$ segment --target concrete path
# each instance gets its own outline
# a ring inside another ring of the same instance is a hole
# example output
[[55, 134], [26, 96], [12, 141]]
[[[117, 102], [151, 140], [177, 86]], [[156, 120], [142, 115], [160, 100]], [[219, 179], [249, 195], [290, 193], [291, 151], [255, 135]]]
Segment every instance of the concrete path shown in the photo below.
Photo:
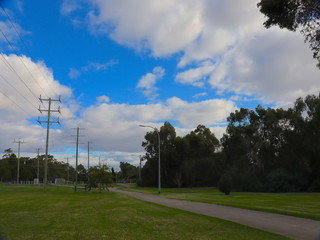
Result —
[[142, 200], [151, 202], [166, 206], [184, 210], [205, 215], [219, 218], [227, 220], [270, 232], [290, 237], [294, 239], [309, 240], [320, 240], [320, 221], [313, 220], [289, 216], [283, 215], [250, 210], [204, 203], [179, 200], [165, 198], [157, 195], [152, 195], [135, 192], [119, 190], [115, 188], [110, 188], [111, 191], [122, 193], [129, 195]]

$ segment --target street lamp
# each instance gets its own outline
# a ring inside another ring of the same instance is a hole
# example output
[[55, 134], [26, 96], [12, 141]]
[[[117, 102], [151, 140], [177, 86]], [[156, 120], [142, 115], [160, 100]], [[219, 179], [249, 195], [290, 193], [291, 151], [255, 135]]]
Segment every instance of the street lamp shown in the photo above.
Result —
[[161, 170], [160, 165], [161, 167], [160, 162], [160, 134], [158, 129], [154, 127], [150, 126], [143, 125], [139, 125], [140, 127], [144, 127], [151, 128], [157, 133], [158, 137], [158, 145], [159, 143], [158, 150], [158, 194], [162, 193], [161, 192]]

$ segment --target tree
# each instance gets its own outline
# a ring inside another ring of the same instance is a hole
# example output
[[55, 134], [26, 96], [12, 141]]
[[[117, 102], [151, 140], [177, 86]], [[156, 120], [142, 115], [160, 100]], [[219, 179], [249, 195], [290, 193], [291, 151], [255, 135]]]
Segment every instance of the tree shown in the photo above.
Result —
[[112, 183], [112, 173], [108, 171], [110, 169], [105, 165], [104, 165], [100, 167], [96, 166], [92, 167], [91, 166], [88, 172], [88, 184], [87, 184], [89, 191], [93, 188], [97, 188], [99, 187], [100, 192], [102, 188], [103, 189], [108, 189], [108, 184]]
[[[163, 126], [160, 129], [160, 138], [161, 142], [160, 146], [161, 152], [161, 184], [165, 187], [177, 187], [186, 186], [190, 187], [195, 186], [211, 186], [216, 184], [220, 177], [221, 156], [218, 156], [215, 152], [219, 147], [219, 141], [210, 130], [203, 125], [199, 125], [194, 131], [183, 137], [176, 137], [175, 129], [169, 122], [165, 122]], [[153, 132], [148, 132], [145, 137], [146, 141], [143, 142], [142, 146], [145, 147], [146, 153], [144, 157], [147, 161], [142, 170], [142, 180], [141, 184], [147, 186], [156, 186], [158, 177], [158, 139], [157, 134], [154, 130]]]
[[220, 179], [218, 183], [218, 189], [223, 193], [226, 195], [229, 195], [232, 190], [232, 182], [231, 177], [225, 174], [226, 175], [223, 175]]
[[313, 52], [313, 57], [319, 61], [317, 65], [320, 69], [320, 4], [320, 0], [262, 0], [258, 3], [258, 7], [260, 10], [268, 19], [264, 22], [264, 26], [268, 28], [274, 25], [277, 25], [281, 28], [285, 28], [291, 31], [296, 31], [297, 29], [301, 29], [301, 33], [304, 35], [306, 43], [308, 41]]
[[16, 155], [14, 154], [12, 149], [10, 148], [6, 149], [4, 151], [5, 155], [4, 153], [3, 158], [16, 158]]
[[82, 182], [86, 182], [87, 180], [87, 171], [83, 165], [81, 164], [79, 164], [77, 169], [78, 173], [78, 181]]
[[120, 162], [120, 175], [126, 182], [130, 181], [135, 180], [138, 178], [139, 170], [139, 168], [130, 164], [126, 162]]

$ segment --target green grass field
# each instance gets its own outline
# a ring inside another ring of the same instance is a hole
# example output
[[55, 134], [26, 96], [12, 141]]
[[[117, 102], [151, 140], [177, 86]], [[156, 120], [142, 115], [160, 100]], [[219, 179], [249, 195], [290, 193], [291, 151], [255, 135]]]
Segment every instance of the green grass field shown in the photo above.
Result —
[[92, 240], [109, 239], [115, 240], [120, 239], [126, 240], [135, 239], [184, 239], [279, 239], [287, 239], [287, 238], [230, 222], [157, 205], [135, 199], [123, 194], [108, 192], [94, 192], [90, 193], [84, 192], [73, 193], [72, 188], [49, 186], [46, 192], [35, 186], [8, 186], [0, 185], [0, 232], [4, 239], [18, 240], [57, 239], [61, 240], [66, 239]]
[[[215, 189], [162, 189], [161, 195], [169, 198], [183, 200], [217, 204], [242, 208], [282, 214], [318, 220], [320, 220], [320, 193], [253, 193], [233, 192], [229, 195], [225, 195]], [[152, 194], [157, 194], [157, 188], [147, 188], [133, 187], [131, 188], [122, 188], [122, 189], [142, 192]]]

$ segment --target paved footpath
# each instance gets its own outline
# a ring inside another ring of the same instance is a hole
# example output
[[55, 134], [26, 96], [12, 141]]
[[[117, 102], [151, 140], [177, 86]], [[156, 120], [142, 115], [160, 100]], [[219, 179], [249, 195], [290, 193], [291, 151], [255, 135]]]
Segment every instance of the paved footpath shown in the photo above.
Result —
[[126, 194], [142, 200], [155, 203], [166, 206], [184, 210], [205, 215], [219, 218], [227, 220], [270, 232], [290, 237], [294, 239], [309, 240], [320, 240], [320, 221], [313, 220], [289, 216], [283, 215], [250, 210], [205, 203], [187, 201], [170, 199], [159, 196], [128, 191], [124, 191], [114, 188], [108, 188], [112, 191]]

